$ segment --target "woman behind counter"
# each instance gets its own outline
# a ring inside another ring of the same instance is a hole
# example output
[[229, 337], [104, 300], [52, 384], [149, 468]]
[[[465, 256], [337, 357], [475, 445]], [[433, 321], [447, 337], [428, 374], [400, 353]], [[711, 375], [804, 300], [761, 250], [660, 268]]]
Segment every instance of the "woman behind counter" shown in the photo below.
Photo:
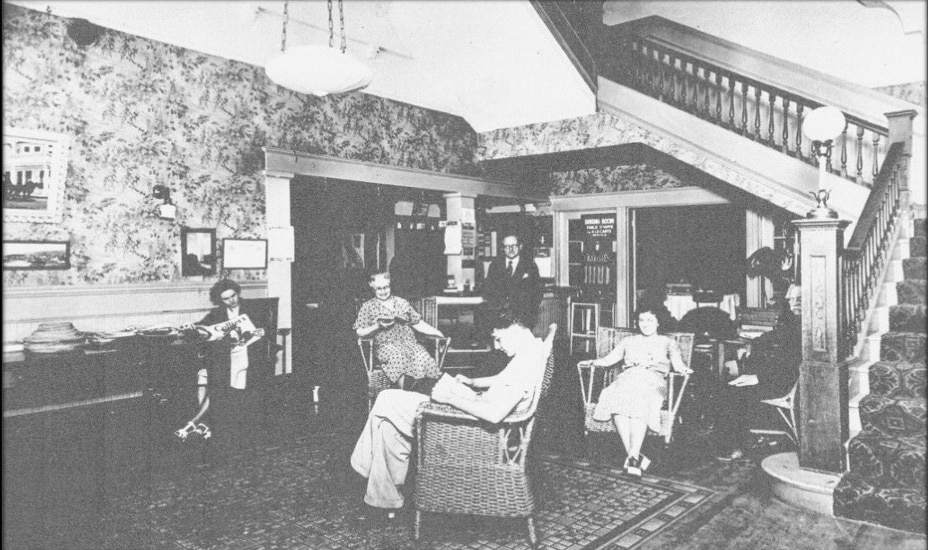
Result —
[[354, 329], [359, 337], [367, 337], [373, 335], [377, 361], [382, 364], [383, 371], [391, 382], [403, 388], [408, 377], [417, 380], [439, 378], [441, 373], [435, 360], [416, 340], [413, 330], [429, 335], [443, 337], [442, 333], [424, 321], [407, 300], [391, 294], [390, 274], [386, 272], [378, 272], [370, 275], [369, 285], [373, 290], [376, 297], [365, 302], [361, 307], [354, 325]]
[[660, 308], [643, 306], [637, 314], [639, 334], [623, 338], [614, 349], [603, 357], [581, 363], [599, 367], [608, 367], [624, 359], [624, 369], [612, 383], [603, 390], [593, 414], [594, 421], [614, 421], [626, 452], [625, 470], [630, 474], [639, 477], [650, 463], [650, 459], [639, 454], [648, 428], [660, 431], [660, 410], [666, 396], [666, 376], [670, 369], [684, 373], [693, 372], [684, 364], [679, 346], [673, 338], [658, 334], [660, 324], [657, 314]]

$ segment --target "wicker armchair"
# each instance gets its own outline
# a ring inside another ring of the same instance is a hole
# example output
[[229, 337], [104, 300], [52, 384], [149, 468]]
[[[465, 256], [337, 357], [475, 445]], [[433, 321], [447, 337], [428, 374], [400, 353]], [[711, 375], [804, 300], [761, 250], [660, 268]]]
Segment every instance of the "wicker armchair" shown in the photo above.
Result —
[[[396, 387], [389, 379], [376, 361], [374, 337], [357, 338], [357, 344], [361, 354], [368, 381], [368, 404], [370, 410], [378, 394], [385, 389]], [[451, 337], [439, 337], [417, 333], [417, 338], [427, 346], [432, 352], [439, 369], [443, 368], [444, 359], [450, 346]], [[436, 327], [437, 313], [436, 301], [434, 297], [430, 297], [419, 300], [419, 310], [423, 320], [431, 325]], [[356, 306], [360, 309], [360, 300]]]
[[[578, 372], [585, 411], [584, 436], [592, 431], [599, 432], [616, 432], [613, 421], [597, 421], [592, 418], [601, 390], [613, 382], [622, 369], [621, 364], [606, 367], [584, 366], [578, 365]], [[667, 398], [661, 413], [661, 425], [659, 435], [663, 437], [667, 445], [671, 442], [677, 413], [690, 375], [671, 371], [667, 377]], [[597, 357], [603, 357], [616, 347], [620, 340], [637, 333], [634, 329], [622, 328], [600, 327], [597, 334]], [[680, 347], [682, 358], [686, 366], [690, 367], [694, 338], [694, 333], [670, 333], [666, 335], [675, 339]]]
[[533, 516], [535, 508], [533, 486], [526, 468], [538, 403], [547, 393], [554, 371], [553, 343], [556, 325], [551, 324], [545, 339], [547, 357], [543, 379], [532, 400], [510, 414], [499, 424], [491, 425], [459, 410], [445, 405], [426, 403], [420, 406], [416, 421], [417, 440], [416, 457], [414, 539], [419, 540], [422, 512], [453, 513], [503, 517], [526, 518], [529, 542], [533, 549], [538, 546]]

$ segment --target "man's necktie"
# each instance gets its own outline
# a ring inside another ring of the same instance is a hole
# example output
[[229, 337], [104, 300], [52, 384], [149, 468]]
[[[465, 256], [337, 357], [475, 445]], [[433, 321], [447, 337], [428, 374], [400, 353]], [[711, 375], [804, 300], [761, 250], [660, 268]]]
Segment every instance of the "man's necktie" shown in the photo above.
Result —
[[514, 271], [513, 264], [511, 260], [507, 262], [507, 267], [508, 275], [511, 277], [513, 275]]

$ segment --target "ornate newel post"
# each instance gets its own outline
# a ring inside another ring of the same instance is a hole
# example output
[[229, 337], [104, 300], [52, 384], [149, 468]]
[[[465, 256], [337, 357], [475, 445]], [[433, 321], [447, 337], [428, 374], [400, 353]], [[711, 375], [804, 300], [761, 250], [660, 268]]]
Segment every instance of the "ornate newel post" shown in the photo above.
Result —
[[800, 368], [799, 399], [799, 467], [826, 472], [841, 473], [845, 472], [846, 458], [845, 444], [849, 435], [848, 412], [848, 365], [840, 350], [846, 349], [841, 340], [840, 322], [842, 295], [840, 257], [844, 241], [843, 233], [849, 222], [836, 219], [820, 197], [819, 207], [812, 211], [806, 219], [794, 221], [800, 240], [802, 300], [802, 339], [803, 361]]

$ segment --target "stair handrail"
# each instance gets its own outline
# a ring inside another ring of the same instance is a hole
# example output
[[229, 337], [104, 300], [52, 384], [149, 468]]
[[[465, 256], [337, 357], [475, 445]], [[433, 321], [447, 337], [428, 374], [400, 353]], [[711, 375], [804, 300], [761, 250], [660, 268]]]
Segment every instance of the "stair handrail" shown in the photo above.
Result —
[[613, 46], [599, 68], [602, 76], [641, 92], [812, 165], [817, 165], [818, 159], [808, 142], [805, 153], [801, 127], [804, 114], [823, 105], [836, 106], [845, 114], [847, 125], [835, 144], [835, 155], [826, 159], [828, 171], [862, 185], [869, 185], [879, 175], [880, 159], [890, 145], [885, 113], [912, 109], [912, 104], [756, 51], [656, 16], [640, 20], [612, 27], [605, 42]]
[[843, 293], [841, 328], [847, 348], [842, 351], [842, 357], [847, 358], [853, 355], [863, 325], [871, 308], [871, 299], [875, 300], [878, 290], [877, 286], [887, 265], [898, 228], [908, 207], [908, 190], [906, 173], [908, 156], [905, 142], [899, 141], [891, 145], [884, 162], [852, 235], [842, 253], [840, 279], [844, 287]]

